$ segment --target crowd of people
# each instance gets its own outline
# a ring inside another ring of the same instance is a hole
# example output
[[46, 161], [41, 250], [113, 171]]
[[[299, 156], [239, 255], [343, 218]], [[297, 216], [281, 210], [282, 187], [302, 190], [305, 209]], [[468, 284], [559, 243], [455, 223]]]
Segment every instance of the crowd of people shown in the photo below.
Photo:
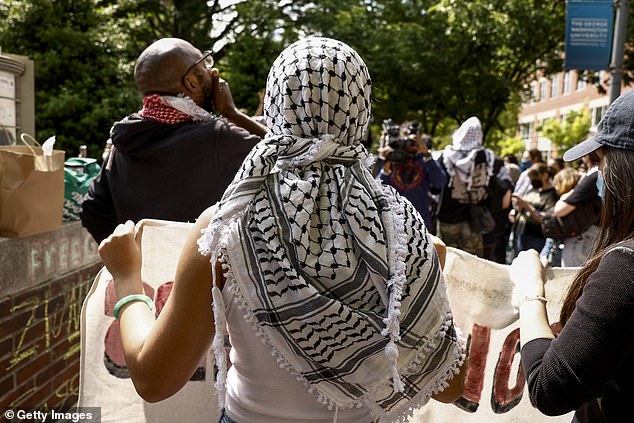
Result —
[[[471, 117], [452, 135], [452, 144], [439, 151], [433, 151], [431, 139], [420, 132], [418, 123], [406, 122], [398, 126], [397, 142], [389, 142], [387, 134], [381, 135], [374, 175], [382, 182], [393, 187], [413, 205], [423, 218], [427, 229], [441, 238], [445, 244], [499, 263], [510, 263], [521, 250], [536, 249], [555, 266], [580, 266], [590, 252], [598, 231], [597, 222], [601, 204], [596, 188], [597, 154], [585, 156], [576, 168], [566, 167], [561, 158], [552, 158], [546, 163], [538, 149], [525, 151], [520, 164], [515, 156], [508, 154], [502, 159], [484, 146], [481, 124], [477, 117]], [[193, 222], [204, 209], [218, 201], [245, 157], [267, 131], [264, 115], [264, 90], [258, 92], [259, 104], [253, 116], [235, 106], [228, 87], [214, 68], [210, 55], [200, 62], [209, 68], [208, 73], [188, 64], [197, 49], [182, 40], [162, 39], [139, 56], [135, 78], [143, 98], [143, 108], [113, 125], [102, 171], [93, 184], [83, 206], [82, 222], [97, 242], [102, 242], [120, 222], [149, 218]], [[588, 221], [580, 232], [558, 240], [542, 231], [541, 218], [546, 213], [562, 218], [575, 213]], [[553, 184], [562, 170], [578, 175], [567, 179], [579, 181], [579, 187], [569, 185], [558, 191]], [[486, 208], [487, 218], [495, 223], [486, 227], [477, 227], [475, 213]], [[172, 130], [185, 122], [200, 122], [186, 130]], [[180, 79], [156, 77], [165, 72], [184, 76]], [[362, 142], [368, 150], [374, 147], [367, 142], [368, 127]], [[192, 157], [206, 157], [215, 163], [193, 160]], [[184, 96], [158, 94], [178, 92]], [[165, 201], [165, 192], [172, 197]], [[214, 111], [225, 119], [216, 118]], [[590, 203], [592, 212], [585, 210]]]
[[[574, 422], [615, 422], [627, 412], [627, 399], [633, 390], [628, 363], [633, 351], [628, 333], [634, 295], [630, 266], [634, 266], [634, 218], [630, 187], [634, 182], [631, 160], [634, 149], [634, 94], [622, 96], [608, 109], [597, 134], [563, 155], [567, 161], [584, 160], [584, 173], [558, 160], [545, 164], [538, 149], [527, 151], [520, 164], [513, 155], [501, 158], [483, 146], [482, 125], [477, 117], [468, 118], [453, 134], [451, 144], [439, 151], [410, 123], [395, 143], [382, 143], [376, 160], [365, 147], [371, 115], [371, 79], [363, 59], [345, 43], [327, 38], [307, 37], [292, 44], [277, 57], [270, 70], [258, 118], [249, 117], [235, 106], [229, 88], [213, 67], [212, 56], [179, 39], [162, 39], [149, 46], [136, 61], [135, 76], [144, 107], [116, 124], [111, 131], [112, 148], [83, 205], [82, 222], [100, 244], [99, 252], [115, 283], [116, 309], [128, 371], [139, 394], [150, 402], [173, 396], [186, 382], [203, 355], [212, 347], [219, 363], [224, 363], [224, 332], [229, 330], [231, 367], [219, 366], [217, 389], [223, 406], [220, 423], [267, 422], [398, 422], [431, 399], [449, 403], [462, 396], [466, 371], [466, 341], [454, 323], [442, 275], [447, 245], [510, 266], [510, 278], [525, 292], [520, 307], [522, 357], [532, 403], [546, 414], [563, 414], [577, 409]], [[196, 221], [182, 252], [171, 293], [158, 319], [141, 281], [142, 255], [135, 240], [135, 222], [142, 218]], [[572, 285], [562, 311], [562, 334], [555, 340], [546, 315], [543, 278], [544, 264], [583, 267]]]
[[[428, 229], [439, 236], [448, 245], [492, 261], [509, 264], [521, 251], [536, 249], [554, 266], [572, 267], [581, 266], [589, 254], [597, 234], [601, 202], [596, 185], [598, 159], [594, 152], [582, 157], [578, 167], [567, 166], [561, 158], [552, 158], [544, 162], [541, 151], [534, 149], [525, 151], [520, 165], [515, 155], [508, 154], [502, 159], [484, 146], [481, 124], [477, 117], [471, 117], [452, 135], [452, 145], [433, 153], [420, 134], [409, 132], [410, 122], [402, 125], [402, 136], [411, 138], [413, 142], [402, 149], [405, 154], [397, 155], [398, 161], [389, 159], [394, 150], [386, 141], [379, 148], [379, 163], [377, 177], [393, 187], [413, 204], [425, 219]], [[558, 224], [563, 219], [574, 222], [574, 231], [552, 238], [550, 230], [542, 228], [543, 216], [546, 220]], [[487, 209], [492, 225], [481, 226], [481, 208]]]

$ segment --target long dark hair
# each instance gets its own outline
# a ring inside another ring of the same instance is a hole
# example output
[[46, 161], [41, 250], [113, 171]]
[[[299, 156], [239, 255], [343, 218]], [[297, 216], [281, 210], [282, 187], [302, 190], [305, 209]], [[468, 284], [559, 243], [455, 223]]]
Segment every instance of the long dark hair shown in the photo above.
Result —
[[576, 301], [580, 296], [589, 277], [597, 268], [602, 257], [606, 251], [616, 244], [634, 238], [634, 195], [632, 187], [634, 187], [634, 152], [615, 148], [603, 147], [605, 167], [602, 171], [605, 189], [605, 195], [600, 220], [601, 230], [592, 255], [586, 262], [575, 278], [569, 289], [560, 313], [560, 322], [564, 326], [574, 310]]

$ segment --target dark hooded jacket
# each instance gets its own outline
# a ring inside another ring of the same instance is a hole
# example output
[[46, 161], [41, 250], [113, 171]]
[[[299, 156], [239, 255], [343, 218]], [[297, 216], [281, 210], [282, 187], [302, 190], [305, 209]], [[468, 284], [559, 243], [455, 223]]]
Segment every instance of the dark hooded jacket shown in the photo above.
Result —
[[194, 221], [204, 210], [218, 201], [238, 170], [244, 158], [260, 138], [222, 119], [216, 119], [203, 123], [188, 122], [179, 124], [165, 124], [133, 114], [114, 125], [111, 131], [113, 148], [100, 173], [94, 180], [82, 205], [81, 221], [96, 241], [100, 242], [110, 234], [118, 224], [130, 220], [136, 222], [144, 218], [189, 222]]

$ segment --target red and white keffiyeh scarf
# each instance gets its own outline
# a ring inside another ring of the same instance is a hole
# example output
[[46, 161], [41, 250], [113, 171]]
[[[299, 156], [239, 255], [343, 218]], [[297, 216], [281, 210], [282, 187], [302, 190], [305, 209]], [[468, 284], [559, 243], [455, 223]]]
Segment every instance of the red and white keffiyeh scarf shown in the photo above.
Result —
[[189, 97], [183, 96], [163, 96], [156, 94], [143, 97], [143, 107], [138, 113], [145, 118], [168, 124], [178, 124], [192, 121], [199, 122], [209, 120], [214, 116], [194, 103]]

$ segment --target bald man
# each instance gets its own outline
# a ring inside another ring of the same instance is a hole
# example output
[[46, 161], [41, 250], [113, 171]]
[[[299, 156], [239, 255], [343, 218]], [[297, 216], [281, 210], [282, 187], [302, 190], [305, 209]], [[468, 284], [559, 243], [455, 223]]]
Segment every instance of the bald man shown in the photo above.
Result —
[[[93, 182], [82, 205], [81, 221], [97, 242], [107, 237], [119, 223], [150, 218], [178, 221], [194, 221], [202, 211], [219, 200], [247, 154], [266, 132], [265, 127], [238, 110], [233, 101], [229, 87], [220, 77], [210, 53], [203, 53], [185, 40], [166, 37], [154, 43], [143, 51], [137, 60], [135, 68], [135, 83], [143, 98], [143, 108], [113, 125], [110, 136], [113, 147], [105, 162], [101, 172]], [[222, 118], [212, 114], [213, 108]]]

